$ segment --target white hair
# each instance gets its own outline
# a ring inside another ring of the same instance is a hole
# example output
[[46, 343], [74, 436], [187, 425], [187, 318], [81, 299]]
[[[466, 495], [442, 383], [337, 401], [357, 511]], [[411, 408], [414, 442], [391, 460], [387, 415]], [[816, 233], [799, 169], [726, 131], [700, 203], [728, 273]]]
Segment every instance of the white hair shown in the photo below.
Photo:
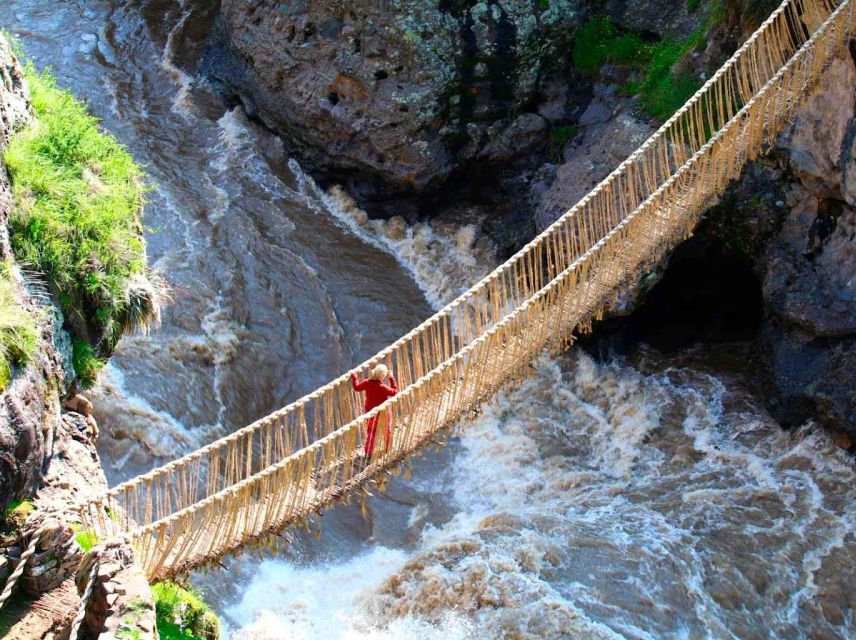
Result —
[[387, 377], [389, 371], [386, 365], [382, 364], [377, 364], [372, 370], [370, 374], [370, 378], [375, 380], [382, 381]]

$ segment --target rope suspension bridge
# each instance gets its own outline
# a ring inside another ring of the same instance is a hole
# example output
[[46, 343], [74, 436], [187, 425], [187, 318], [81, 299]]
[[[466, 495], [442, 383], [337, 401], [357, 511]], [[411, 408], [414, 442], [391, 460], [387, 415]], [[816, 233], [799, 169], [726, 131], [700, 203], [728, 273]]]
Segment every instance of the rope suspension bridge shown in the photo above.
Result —
[[[190, 454], [122, 484], [79, 508], [83, 525], [101, 540], [128, 535], [147, 576], [154, 581], [192, 569], [306, 518], [358, 491], [361, 485], [396, 466], [506, 384], [519, 380], [538, 353], [562, 349], [577, 331], [586, 331], [625, 290], [692, 232], [700, 218], [747, 163], [769, 149], [834, 57], [846, 54], [853, 28], [854, 0], [785, 0], [749, 39], [669, 121], [582, 200], [506, 262], [432, 317], [352, 371], [363, 377], [378, 363], [386, 364], [399, 381], [400, 393], [364, 415], [347, 373], [285, 407]], [[379, 443], [371, 457], [363, 457], [362, 446], [370, 419], [389, 411], [395, 428], [388, 450]]]

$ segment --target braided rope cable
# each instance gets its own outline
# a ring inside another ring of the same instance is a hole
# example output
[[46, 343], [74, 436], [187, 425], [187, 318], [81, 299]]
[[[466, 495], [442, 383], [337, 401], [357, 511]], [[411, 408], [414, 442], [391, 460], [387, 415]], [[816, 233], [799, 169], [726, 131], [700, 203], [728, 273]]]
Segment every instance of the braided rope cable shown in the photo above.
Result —
[[668, 120], [654, 134], [576, 205], [529, 242], [505, 263], [489, 274], [433, 316], [349, 372], [331, 381], [307, 395], [280, 409], [195, 451], [112, 488], [105, 494], [104, 498], [118, 497], [126, 490], [138, 487], [150, 480], [188, 464], [239, 440], [297, 408], [321, 397], [341, 384], [346, 383], [350, 373], [358, 373], [383, 360], [438, 320], [442, 316], [448, 316], [457, 308], [464, 306], [474, 294], [499, 278], [557, 232], [561, 232], [562, 225], [579, 212], [597, 194], [604, 191], [626, 173], [628, 167], [640, 159], [647, 150], [664, 138], [666, 133], [709, 91], [710, 87], [744, 56], [776, 19], [791, 5], [793, 0], [784, 0], [760, 27], [708, 81]]
[[15, 569], [9, 577], [2, 593], [0, 593], [0, 611], [11, 596], [18, 580], [22, 576], [28, 560], [34, 554], [39, 541], [44, 534], [51, 529], [46, 525], [34, 532], [27, 547], [22, 554]]
[[82, 596], [79, 608], [72, 625], [69, 637], [69, 640], [77, 640], [79, 635], [81, 626], [86, 615], [86, 611], [93, 592], [99, 566], [98, 560], [96, 559], [89, 574], [86, 587]]

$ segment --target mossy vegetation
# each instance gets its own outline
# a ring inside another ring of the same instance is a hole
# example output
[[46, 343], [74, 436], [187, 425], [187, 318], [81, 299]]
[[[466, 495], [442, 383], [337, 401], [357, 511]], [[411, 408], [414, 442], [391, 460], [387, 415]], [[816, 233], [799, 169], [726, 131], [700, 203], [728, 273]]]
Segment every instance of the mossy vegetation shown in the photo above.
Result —
[[30, 500], [15, 500], [10, 503], [4, 511], [3, 517], [3, 521], [6, 527], [17, 529], [24, 525], [26, 521], [32, 513], [36, 511], [35, 505]]
[[37, 320], [34, 314], [23, 309], [18, 302], [15, 295], [15, 286], [10, 273], [10, 266], [5, 262], [0, 264], [0, 392], [6, 389], [12, 377], [13, 367], [25, 365], [35, 357], [38, 349]]
[[636, 78], [622, 88], [627, 93], [640, 95], [642, 107], [660, 120], [666, 120], [696, 92], [703, 81], [691, 71], [679, 69], [679, 64], [691, 51], [704, 46], [704, 34], [712, 20], [718, 20], [721, 14], [719, 8], [714, 8], [704, 26], [684, 41], [666, 39], [652, 43], [647, 42], [638, 34], [621, 30], [607, 16], [592, 16], [580, 29], [576, 36], [572, 52], [574, 66], [583, 73], [594, 75], [607, 63], [619, 64], [634, 70]]
[[72, 525], [72, 529], [76, 532], [74, 536], [75, 540], [84, 552], [89, 553], [98, 542], [98, 536], [94, 531], [82, 529], [79, 525]]
[[158, 632], [162, 640], [217, 640], [219, 636], [219, 620], [203, 599], [201, 593], [169, 581], [165, 581], [153, 585], [152, 590], [155, 602]]
[[628, 91], [640, 93], [642, 106], [658, 119], [665, 121], [670, 117], [700, 88], [703, 82], [698, 76], [687, 70], [675, 71], [675, 65], [697, 45], [695, 36], [683, 43], [665, 40], [655, 45], [651, 50], [650, 60], [643, 74], [644, 79], [637, 84], [633, 82], [624, 89]]
[[140, 216], [146, 190], [142, 171], [122, 145], [111, 135], [100, 130], [98, 122], [68, 91], [59, 88], [51, 74], [38, 72], [28, 63], [24, 71], [31, 92], [35, 123], [12, 137], [4, 156], [11, 178], [15, 204], [10, 220], [11, 244], [18, 261], [43, 273], [76, 337], [74, 366], [85, 385], [89, 384], [124, 332], [146, 329], [157, 320], [164, 289], [162, 280], [148, 271]]
[[596, 74], [603, 65], [610, 62], [640, 68], [645, 65], [650, 55], [650, 46], [635, 34], [620, 31], [607, 16], [593, 16], [582, 25], [575, 38], [572, 53], [574, 66], [585, 73]]
[[106, 361], [96, 355], [94, 350], [90, 343], [79, 339], [74, 339], [72, 345], [72, 363], [76, 374], [82, 387], [85, 388], [90, 388], [96, 380], [98, 372], [102, 369]]

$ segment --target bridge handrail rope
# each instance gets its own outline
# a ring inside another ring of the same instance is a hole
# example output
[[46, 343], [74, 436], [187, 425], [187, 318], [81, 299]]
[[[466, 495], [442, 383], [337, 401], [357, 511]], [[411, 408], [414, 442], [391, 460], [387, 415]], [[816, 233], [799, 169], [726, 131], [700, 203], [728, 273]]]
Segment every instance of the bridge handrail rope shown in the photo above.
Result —
[[[224, 554], [247, 540], [305, 517], [406, 456], [467, 410], [522, 373], [520, 369], [540, 351], [597, 318], [620, 290], [635, 282], [638, 272], [657, 261], [668, 248], [690, 234], [702, 211], [776, 135], [833, 54], [840, 53], [851, 30], [852, 0], [835, 3], [828, 0], [785, 0], [737, 52], [680, 110], [594, 190], [503, 265], [427, 321], [353, 371], [362, 375], [377, 362], [386, 362], [396, 374], [404, 391], [370, 413], [361, 415], [347, 374], [263, 419], [178, 460], [121, 485], [81, 509], [85, 524], [105, 536], [131, 533], [148, 576], [162, 577]], [[392, 448], [362, 463], [355, 455], [369, 418], [390, 410], [396, 429]]]

